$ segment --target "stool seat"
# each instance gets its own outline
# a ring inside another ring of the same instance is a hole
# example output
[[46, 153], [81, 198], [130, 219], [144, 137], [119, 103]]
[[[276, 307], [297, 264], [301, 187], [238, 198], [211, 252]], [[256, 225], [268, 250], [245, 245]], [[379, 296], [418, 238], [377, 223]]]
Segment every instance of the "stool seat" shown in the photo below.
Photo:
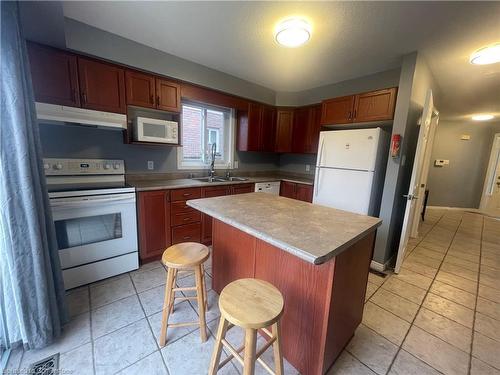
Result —
[[162, 262], [168, 267], [179, 269], [191, 268], [204, 262], [208, 259], [210, 254], [206, 245], [194, 242], [186, 242], [170, 246], [162, 255]]
[[282, 296], [278, 289], [271, 284], [262, 280], [248, 278], [237, 280], [227, 285], [223, 290], [219, 298], [219, 308], [229, 322], [239, 327], [246, 328], [260, 329], [271, 325], [279, 319], [283, 311], [284, 305], [284, 301]]

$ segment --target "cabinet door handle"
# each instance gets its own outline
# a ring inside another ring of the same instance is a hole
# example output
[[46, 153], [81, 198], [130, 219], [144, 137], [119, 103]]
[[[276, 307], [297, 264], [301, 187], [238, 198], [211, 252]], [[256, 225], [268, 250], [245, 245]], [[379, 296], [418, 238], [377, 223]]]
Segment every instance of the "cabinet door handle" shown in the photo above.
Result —
[[159, 106], [160, 104], [160, 97], [161, 96], [157, 95], [156, 100], [157, 101], [156, 105]]
[[183, 196], [189, 196], [192, 194], [190, 193], [183, 193]]
[[84, 106], [87, 102], [87, 96], [86, 92], [82, 92], [81, 96], [82, 98], [82, 104], [84, 104]]
[[184, 235], [183, 240], [187, 240], [191, 238], [191, 236], [185, 236]]
[[185, 218], [184, 217], [183, 221], [188, 221], [192, 219], [189, 217]]
[[348, 111], [348, 119], [351, 119], [351, 111]]
[[154, 104], [152, 105], [156, 104], [154, 102], [154, 95], [150, 95], [150, 104]]
[[356, 110], [354, 110], [353, 117], [354, 120], [356, 117]]

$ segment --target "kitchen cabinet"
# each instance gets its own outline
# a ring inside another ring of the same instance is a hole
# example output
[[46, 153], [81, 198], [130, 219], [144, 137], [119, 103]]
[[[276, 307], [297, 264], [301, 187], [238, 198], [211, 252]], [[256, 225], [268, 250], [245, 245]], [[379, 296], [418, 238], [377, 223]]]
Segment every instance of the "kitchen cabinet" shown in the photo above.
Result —
[[313, 186], [308, 184], [304, 184], [291, 182], [287, 181], [282, 181], [280, 187], [280, 196], [312, 203], [313, 197]]
[[127, 105], [130, 105], [148, 108], [156, 108], [156, 100], [155, 77], [152, 75], [130, 70], [125, 70], [126, 96]]
[[397, 92], [397, 88], [390, 88], [356, 95], [355, 102], [356, 100], [355, 108], [353, 114], [353, 122], [379, 121], [384, 120], [388, 120], [393, 119]]
[[293, 127], [293, 123], [294, 113], [293, 109], [277, 109], [276, 130], [276, 135], [275, 152], [291, 152], [292, 133]]
[[240, 194], [251, 193], [255, 191], [255, 184], [253, 183], [247, 183], [243, 184], [239, 184], [233, 185], [230, 187], [230, 194]]
[[125, 82], [125, 73], [123, 68], [110, 64], [87, 58], [78, 57], [78, 70], [81, 106], [84, 108], [101, 111], [121, 113], [126, 113]]
[[261, 151], [266, 152], [274, 152], [275, 148], [276, 130], [276, 109], [271, 106], [263, 106], [262, 111], [262, 116], [260, 134], [260, 138], [259, 142]]
[[397, 88], [390, 88], [380, 90], [325, 100], [322, 103], [321, 125], [326, 125], [352, 123], [357, 122], [380, 121], [393, 119], [397, 93]]
[[320, 120], [321, 118], [321, 105], [313, 105], [315, 106], [300, 107], [294, 110], [292, 137], [291, 153], [317, 153], [319, 136], [321, 128]]
[[171, 81], [166, 80], [161, 78], [156, 78], [157, 109], [166, 111], [175, 112], [180, 112], [181, 108], [180, 85]]
[[[201, 220], [202, 228], [202, 243], [207, 244], [211, 244], [212, 238], [212, 224], [213, 220], [211, 216], [202, 213], [201, 216], [202, 216]], [[216, 186], [214, 187], [207, 187], [203, 188], [202, 193], [202, 197], [207, 198], [221, 196], [229, 195], [231, 192], [231, 186]]]
[[43, 46], [33, 43], [27, 43], [35, 100], [39, 102], [76, 107], [80, 107], [80, 100], [78, 80], [77, 56], [63, 51]]
[[353, 95], [351, 96], [347, 96], [330, 99], [326, 100], [322, 102], [322, 109], [321, 124], [323, 125], [340, 124], [352, 122], [352, 114], [354, 110], [355, 96]]
[[275, 117], [276, 113], [274, 107], [257, 103], [249, 102], [247, 111], [238, 111], [238, 137], [237, 146], [239, 151], [258, 151], [273, 152], [275, 143], [275, 130], [276, 126]]
[[186, 204], [187, 200], [200, 198], [202, 196], [202, 192], [201, 188], [185, 188], [172, 190], [170, 194], [171, 200], [171, 230], [172, 244], [183, 242], [201, 242], [201, 233], [202, 229], [201, 220], [201, 213]]
[[170, 216], [170, 191], [160, 190], [160, 191], [140, 192], [137, 195], [138, 214], [139, 244], [140, 257], [143, 262], [149, 259], [160, 258], [164, 250], [171, 244]]

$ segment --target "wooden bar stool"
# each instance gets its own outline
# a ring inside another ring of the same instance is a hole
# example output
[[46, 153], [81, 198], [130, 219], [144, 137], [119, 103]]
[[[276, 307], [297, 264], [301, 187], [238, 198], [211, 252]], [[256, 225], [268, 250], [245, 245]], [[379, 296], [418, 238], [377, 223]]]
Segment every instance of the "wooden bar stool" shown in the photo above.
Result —
[[[162, 321], [159, 344], [162, 348], [165, 345], [167, 337], [167, 328], [181, 327], [195, 325], [199, 325], [202, 343], [207, 340], [206, 328], [205, 311], [207, 307], [207, 297], [205, 284], [203, 263], [209, 258], [210, 254], [208, 247], [199, 243], [191, 242], [186, 242], [171, 246], [165, 250], [162, 256], [162, 263], [168, 267], [167, 278], [162, 316]], [[168, 323], [169, 316], [174, 312], [174, 306], [175, 300], [198, 300], [199, 322]], [[179, 272], [188, 272], [193, 270], [195, 274], [195, 286], [179, 288], [176, 284], [177, 276]], [[180, 297], [176, 297], [174, 293], [183, 291], [196, 291], [196, 296]]]
[[[284, 300], [278, 289], [266, 281], [255, 279], [240, 279], [229, 284], [222, 290], [219, 300], [219, 306], [221, 314], [215, 345], [210, 364], [209, 375], [217, 374], [218, 370], [235, 358], [243, 365], [244, 375], [253, 375], [255, 370], [255, 362], [257, 361], [272, 375], [283, 375], [283, 361], [281, 351], [279, 335], [280, 318], [283, 312]], [[229, 344], [225, 338], [226, 332], [234, 326], [245, 328], [245, 338], [244, 343], [240, 348], [236, 349]], [[273, 346], [275, 367], [274, 372], [260, 357], [271, 345]], [[257, 351], [256, 346], [258, 329], [267, 336], [267, 343]], [[230, 354], [223, 362], [219, 364], [221, 352], [223, 346], [227, 348]], [[244, 350], [244, 357], [238, 354]], [[271, 333], [266, 327], [272, 326]]]

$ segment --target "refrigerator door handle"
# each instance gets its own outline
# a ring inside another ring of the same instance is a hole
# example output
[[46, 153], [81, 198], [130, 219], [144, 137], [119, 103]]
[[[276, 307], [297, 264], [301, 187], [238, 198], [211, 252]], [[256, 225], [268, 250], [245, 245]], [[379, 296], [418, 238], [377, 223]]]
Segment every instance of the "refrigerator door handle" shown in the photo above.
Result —
[[321, 168], [318, 168], [315, 178], [314, 188], [315, 188], [314, 196], [317, 196], [318, 194], [319, 182], [320, 178]]
[[318, 166], [321, 166], [322, 164], [322, 160], [324, 144], [324, 138], [322, 138], [322, 140], [319, 151]]

